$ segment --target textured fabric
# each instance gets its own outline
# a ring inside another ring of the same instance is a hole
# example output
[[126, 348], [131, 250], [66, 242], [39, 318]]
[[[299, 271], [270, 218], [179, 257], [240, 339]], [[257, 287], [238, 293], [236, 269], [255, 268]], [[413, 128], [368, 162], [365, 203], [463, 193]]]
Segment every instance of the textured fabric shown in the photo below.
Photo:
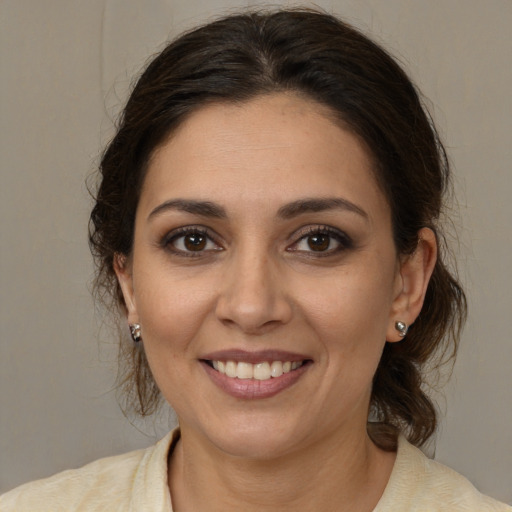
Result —
[[418, 449], [400, 437], [397, 458], [389, 482], [378, 504], [373, 512], [505, 512], [512, 512], [512, 507], [496, 501], [479, 493], [467, 479], [453, 470], [439, 463], [429, 459]]
[[[167, 484], [167, 455], [179, 437], [179, 431], [175, 430], [150, 448], [99, 460], [76, 470], [65, 471], [50, 478], [26, 484], [15, 489], [0, 497], [0, 512], [121, 512], [172, 512], [171, 501]], [[374, 512], [512, 512], [512, 507], [500, 503], [479, 493], [468, 480], [450, 469], [425, 457], [422, 452], [408, 443], [404, 438], [400, 437], [397, 458], [388, 485]]]
[[167, 482], [167, 456], [174, 443], [179, 437], [179, 430], [174, 430], [155, 445], [144, 450], [140, 450], [121, 455], [98, 460], [76, 470], [65, 471], [49, 478], [22, 485], [0, 497], [0, 512], [143, 512], [172, 512], [171, 502]]

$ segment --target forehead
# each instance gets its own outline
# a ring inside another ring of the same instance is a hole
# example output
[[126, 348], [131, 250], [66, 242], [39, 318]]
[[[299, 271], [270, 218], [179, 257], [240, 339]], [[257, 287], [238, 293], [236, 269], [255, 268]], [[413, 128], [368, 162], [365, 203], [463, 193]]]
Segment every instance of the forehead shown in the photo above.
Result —
[[213, 104], [201, 108], [187, 118], [164, 144], [155, 151], [150, 163], [141, 195], [141, 207], [178, 197], [243, 203], [247, 205], [259, 202], [278, 205], [302, 197], [330, 197], [337, 194], [350, 201], [366, 203], [368, 208], [387, 209], [386, 202], [374, 178], [372, 156], [358, 137], [343, 127], [326, 108], [311, 100], [292, 94], [281, 93], [258, 97], [248, 102]]

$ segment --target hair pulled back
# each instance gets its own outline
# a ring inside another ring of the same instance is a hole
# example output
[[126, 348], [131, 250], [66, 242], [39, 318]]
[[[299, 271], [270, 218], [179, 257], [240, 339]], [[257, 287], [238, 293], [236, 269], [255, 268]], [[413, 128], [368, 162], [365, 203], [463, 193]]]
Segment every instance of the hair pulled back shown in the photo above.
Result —
[[[119, 121], [117, 133], [104, 152], [100, 167], [100, 182], [90, 220], [90, 245], [97, 265], [96, 290], [102, 298], [108, 297], [123, 310], [124, 304], [113, 266], [115, 254], [129, 255], [132, 249], [135, 215], [141, 188], [151, 155], [192, 112], [211, 102], [244, 102], [259, 95], [282, 91], [294, 92], [328, 107], [335, 117], [364, 141], [374, 157], [376, 178], [391, 207], [394, 240], [399, 254], [411, 254], [418, 244], [418, 231], [425, 226], [433, 229], [440, 244], [438, 258], [427, 292], [422, 312], [401, 343], [386, 343], [374, 380], [370, 408], [376, 423], [369, 423], [369, 432], [375, 442], [384, 449], [393, 449], [397, 430], [402, 431], [413, 444], [421, 445], [434, 433], [437, 421], [435, 406], [424, 390], [424, 368], [436, 367], [444, 357], [454, 357], [466, 310], [465, 296], [455, 277], [450, 274], [444, 260], [444, 240], [439, 222], [444, 196], [449, 185], [449, 166], [443, 146], [414, 86], [398, 64], [380, 47], [352, 27], [330, 15], [312, 10], [282, 10], [269, 12], [252, 12], [226, 17], [187, 33], [168, 45], [149, 65], [136, 84]], [[135, 410], [142, 415], [150, 414], [157, 407], [159, 394], [146, 361], [143, 349], [122, 341], [120, 384], [132, 399]]]

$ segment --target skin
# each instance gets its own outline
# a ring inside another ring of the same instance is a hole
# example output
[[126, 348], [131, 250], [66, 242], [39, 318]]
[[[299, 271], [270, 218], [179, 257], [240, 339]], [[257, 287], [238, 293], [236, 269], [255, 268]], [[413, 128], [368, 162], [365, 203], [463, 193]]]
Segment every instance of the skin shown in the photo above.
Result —
[[[357, 137], [334, 121], [322, 106], [293, 94], [272, 94], [241, 104], [209, 105], [192, 114], [153, 156], [142, 190], [136, 216], [134, 246], [128, 258], [118, 255], [115, 264], [128, 312], [128, 322], [141, 324], [145, 352], [159, 388], [178, 415], [182, 436], [169, 462], [169, 484], [175, 510], [374, 510], [392, 471], [395, 454], [382, 452], [367, 437], [366, 426], [372, 380], [385, 343], [402, 340], [393, 325], [398, 320], [411, 324], [419, 313], [436, 257], [435, 236], [424, 228], [416, 252], [407, 258], [399, 256], [393, 243], [390, 208], [373, 175], [371, 155]], [[311, 362], [296, 382], [271, 398], [245, 400], [231, 396], [214, 384], [201, 360], [209, 352], [232, 349], [251, 351], [278, 349], [305, 355]], [[340, 198], [346, 206], [326, 207], [318, 211], [294, 211], [288, 206], [304, 199]], [[221, 216], [183, 210], [176, 200], [214, 203], [225, 215]], [[194, 240], [179, 232], [185, 225], [196, 231]], [[204, 237], [198, 247], [189, 243]]]

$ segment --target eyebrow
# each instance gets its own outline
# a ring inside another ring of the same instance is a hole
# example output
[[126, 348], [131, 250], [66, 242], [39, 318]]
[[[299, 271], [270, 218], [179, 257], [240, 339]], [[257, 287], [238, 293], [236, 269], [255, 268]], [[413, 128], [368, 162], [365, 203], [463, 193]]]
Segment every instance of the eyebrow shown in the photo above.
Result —
[[351, 202], [345, 199], [336, 197], [330, 198], [307, 198], [298, 200], [283, 206], [278, 211], [278, 216], [284, 219], [289, 219], [303, 214], [310, 213], [321, 212], [334, 209], [348, 211], [362, 216], [365, 220], [369, 220], [369, 216], [362, 208]]
[[[303, 214], [327, 211], [330, 210], [342, 210], [355, 213], [368, 220], [369, 216], [364, 210], [355, 204], [343, 198], [334, 197], [332, 198], [306, 198], [297, 200], [280, 207], [276, 215], [283, 219], [290, 219]], [[181, 211], [205, 217], [223, 219], [227, 218], [226, 210], [221, 206], [215, 203], [208, 201], [203, 201], [179, 199], [175, 199], [166, 201], [153, 209], [148, 216], [148, 220], [169, 211]]]
[[169, 211], [176, 210], [211, 218], [228, 218], [224, 208], [212, 202], [206, 201], [187, 200], [181, 199], [172, 200], [166, 201], [152, 210], [148, 217], [148, 220], [165, 212]]

